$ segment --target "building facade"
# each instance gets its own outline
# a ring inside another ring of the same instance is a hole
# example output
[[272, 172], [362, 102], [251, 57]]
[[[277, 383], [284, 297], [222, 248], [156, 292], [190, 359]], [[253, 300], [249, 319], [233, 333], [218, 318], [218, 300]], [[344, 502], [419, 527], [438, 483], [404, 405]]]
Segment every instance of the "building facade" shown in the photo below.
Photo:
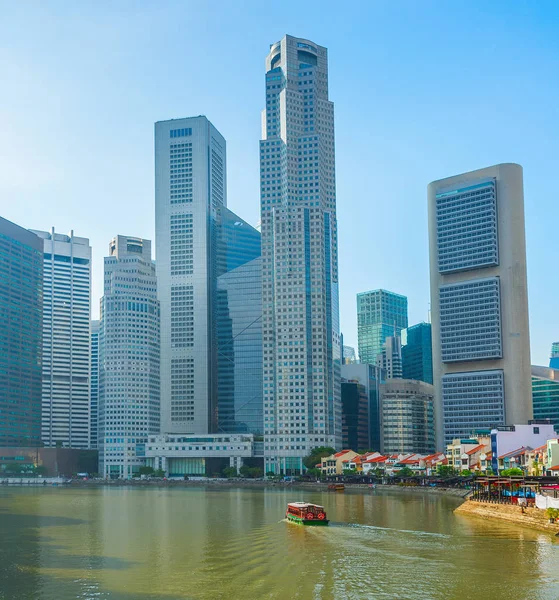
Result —
[[365, 387], [366, 392], [368, 399], [368, 414], [367, 418], [368, 438], [365, 448], [377, 450], [380, 449], [381, 440], [380, 425], [380, 385], [385, 381], [386, 377], [385, 372], [377, 366], [361, 363], [345, 364], [341, 366], [341, 377], [347, 381], [354, 381]]
[[342, 376], [341, 383], [342, 411], [342, 444], [344, 448], [350, 448], [360, 452], [368, 449], [369, 437], [369, 421], [368, 417], [369, 409], [369, 399], [366, 387], [357, 381], [346, 380]]
[[40, 445], [41, 423], [41, 406], [43, 299], [43, 242], [33, 233], [7, 220], [0, 217], [0, 429], [0, 446], [36, 446]]
[[382, 351], [386, 338], [400, 335], [402, 330], [408, 327], [407, 297], [382, 289], [357, 294], [358, 339], [358, 350], [361, 363], [376, 364], [378, 356]]
[[408, 453], [431, 454], [435, 449], [434, 404], [434, 388], [429, 384], [419, 381], [400, 379], [393, 379], [383, 383], [380, 387], [381, 421], [381, 452], [386, 453]]
[[110, 242], [109, 253], [104, 262], [104, 295], [101, 301], [101, 320], [99, 344], [99, 474], [106, 478], [130, 478], [145, 462], [145, 446], [148, 436], [160, 433], [160, 315], [155, 268], [151, 255], [151, 242], [145, 239], [118, 235]]
[[402, 369], [404, 378], [422, 381], [433, 385], [432, 337], [431, 324], [423, 322], [406, 329], [406, 343], [402, 347]]
[[439, 447], [455, 438], [466, 437], [475, 428], [489, 428], [508, 423], [525, 423], [533, 417], [530, 384], [530, 360], [522, 168], [514, 164], [502, 164], [433, 182], [428, 186], [433, 362], [433, 370], [436, 395], [436, 428]]
[[549, 367], [553, 369], [559, 369], [559, 342], [553, 342], [552, 345], [550, 357]]
[[91, 380], [90, 388], [91, 392], [90, 399], [90, 449], [97, 449], [98, 445], [98, 418], [99, 396], [99, 348], [100, 320], [92, 320], [91, 323]]
[[554, 426], [556, 431], [559, 432], [559, 370], [545, 367], [531, 366], [532, 380], [532, 398], [534, 417], [535, 420], [543, 420], [548, 419]]
[[334, 129], [334, 107], [328, 96], [328, 50], [308, 40], [287, 36], [272, 46], [266, 60], [265, 90], [266, 105], [262, 115], [262, 138], [260, 146], [262, 252], [265, 472], [303, 472], [302, 459], [316, 446], [341, 447], [340, 351]]
[[381, 353], [377, 357], [377, 366], [385, 371], [386, 379], [398, 378], [402, 378], [403, 374], [402, 367], [402, 348], [400, 336], [388, 336], [385, 340]]
[[42, 442], [46, 447], [58, 446], [85, 449], [89, 448], [90, 440], [90, 331], [91, 305], [91, 249], [88, 238], [74, 236], [73, 230], [69, 235], [59, 234], [52, 228], [50, 232], [32, 231], [44, 241], [43, 320], [42, 393]]

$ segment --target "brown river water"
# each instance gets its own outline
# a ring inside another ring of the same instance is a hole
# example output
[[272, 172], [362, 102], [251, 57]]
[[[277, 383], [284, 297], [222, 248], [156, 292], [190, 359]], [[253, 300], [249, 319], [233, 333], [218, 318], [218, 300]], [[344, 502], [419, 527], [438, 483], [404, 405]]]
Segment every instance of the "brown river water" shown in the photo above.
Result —
[[[0, 488], [0, 600], [55, 600], [82, 599], [141, 600], [364, 599], [559, 600], [559, 545], [547, 534], [484, 519], [452, 514], [461, 501], [455, 497], [381, 489], [341, 493], [306, 490], [219, 487], [156, 488], [112, 487], [70, 488]], [[324, 505], [332, 525], [328, 527], [312, 528], [284, 522], [286, 502], [304, 500]]]

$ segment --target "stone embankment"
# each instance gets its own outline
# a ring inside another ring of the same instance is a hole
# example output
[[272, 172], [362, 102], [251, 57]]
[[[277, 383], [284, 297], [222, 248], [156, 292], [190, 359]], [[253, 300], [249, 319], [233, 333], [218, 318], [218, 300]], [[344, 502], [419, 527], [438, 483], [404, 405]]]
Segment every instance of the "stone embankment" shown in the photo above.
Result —
[[467, 500], [457, 508], [454, 512], [461, 515], [471, 515], [486, 518], [496, 519], [519, 525], [525, 526], [530, 528], [555, 534], [559, 534], [559, 525], [550, 523], [545, 511], [532, 507], [526, 507], [523, 512], [521, 507], [513, 505], [486, 503], [471, 500]]

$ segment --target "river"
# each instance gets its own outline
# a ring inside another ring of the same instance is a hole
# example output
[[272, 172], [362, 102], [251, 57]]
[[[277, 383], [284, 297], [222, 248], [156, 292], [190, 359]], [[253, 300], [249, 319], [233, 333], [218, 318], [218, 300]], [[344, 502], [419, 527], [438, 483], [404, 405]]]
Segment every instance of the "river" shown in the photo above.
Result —
[[[0, 488], [0, 599], [5, 600], [56, 600], [79, 599], [143, 600], [378, 599], [498, 599], [555, 600], [559, 599], [559, 546], [548, 535], [497, 522], [452, 514], [460, 499], [440, 495], [381, 490], [339, 493], [289, 489], [212, 488], [100, 487], [63, 488]], [[330, 527], [307, 528], [282, 521], [287, 502], [301, 499], [324, 505], [332, 522]]]

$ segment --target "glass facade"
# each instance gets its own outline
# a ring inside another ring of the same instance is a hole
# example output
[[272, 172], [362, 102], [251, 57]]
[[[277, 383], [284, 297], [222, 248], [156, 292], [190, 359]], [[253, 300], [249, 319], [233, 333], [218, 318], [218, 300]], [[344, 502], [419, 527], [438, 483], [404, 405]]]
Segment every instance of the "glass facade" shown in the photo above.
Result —
[[420, 323], [407, 329], [406, 336], [407, 343], [402, 348], [402, 360], [403, 378], [422, 381], [433, 385], [432, 332], [430, 323]]
[[217, 283], [218, 331], [218, 431], [226, 433], [252, 433], [262, 436], [263, 430], [262, 381], [262, 297], [261, 258], [256, 258], [220, 276]]
[[532, 367], [532, 395], [534, 420], [549, 419], [554, 426], [555, 431], [559, 433], [559, 370], [551, 368], [539, 367]]
[[439, 273], [445, 273], [497, 265], [499, 264], [497, 229], [497, 209], [495, 180], [489, 181], [442, 193], [436, 195], [437, 240]]
[[99, 344], [100, 320], [91, 320], [91, 398], [90, 407], [91, 417], [90, 440], [90, 448], [95, 450], [98, 446], [98, 415], [99, 393]]
[[440, 329], [442, 362], [466, 361], [502, 358], [501, 321], [500, 283], [498, 277], [492, 277], [439, 286], [440, 310]]
[[502, 370], [463, 372], [443, 375], [442, 380], [442, 400], [444, 420], [444, 444], [450, 444], [453, 439], [467, 437], [473, 431], [477, 429], [489, 429], [505, 424], [504, 374]]
[[41, 413], [43, 274], [43, 242], [34, 234], [0, 217], [0, 429], [0, 446], [36, 446], [40, 445]]
[[552, 345], [550, 359], [549, 367], [553, 369], [559, 369], [559, 342], [554, 342]]
[[357, 294], [358, 338], [358, 350], [361, 363], [376, 364], [378, 355], [382, 352], [383, 346], [387, 337], [398, 335], [408, 326], [408, 316], [407, 297], [388, 291], [381, 289]]
[[355, 451], [364, 451], [369, 449], [368, 407], [369, 401], [366, 387], [356, 381], [348, 381], [342, 378], [341, 386], [342, 408], [342, 445], [344, 449], [352, 449]]
[[434, 402], [434, 387], [426, 383], [401, 379], [393, 379], [380, 386], [381, 400], [382, 430], [382, 453], [410, 453], [431, 454], [435, 449]]

